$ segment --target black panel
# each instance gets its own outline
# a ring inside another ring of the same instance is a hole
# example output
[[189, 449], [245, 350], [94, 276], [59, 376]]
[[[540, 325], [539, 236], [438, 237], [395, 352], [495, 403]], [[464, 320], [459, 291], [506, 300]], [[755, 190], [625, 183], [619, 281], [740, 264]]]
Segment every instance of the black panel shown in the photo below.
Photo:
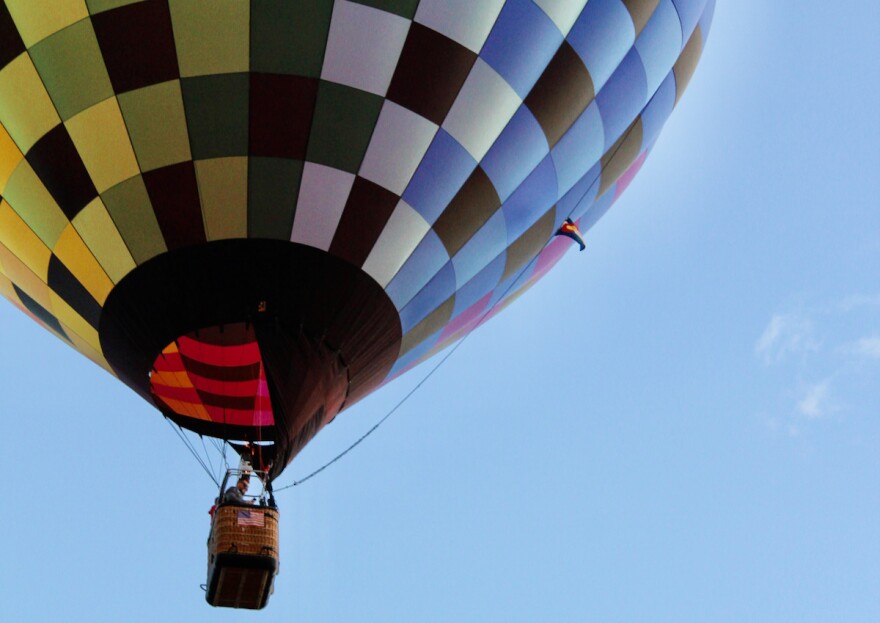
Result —
[[101, 306], [87, 290], [57, 257], [53, 254], [50, 258], [48, 269], [48, 286], [74, 309], [77, 313], [96, 329], [98, 328], [101, 314]]
[[23, 42], [5, 4], [0, 3], [0, 69], [4, 68], [9, 63], [26, 50]]
[[12, 285], [21, 302], [27, 310], [66, 340], [70, 341], [65, 332], [57, 319], [47, 310], [14, 284]]
[[27, 160], [69, 220], [73, 219], [98, 193], [64, 125], [58, 125], [41, 137], [26, 155]]

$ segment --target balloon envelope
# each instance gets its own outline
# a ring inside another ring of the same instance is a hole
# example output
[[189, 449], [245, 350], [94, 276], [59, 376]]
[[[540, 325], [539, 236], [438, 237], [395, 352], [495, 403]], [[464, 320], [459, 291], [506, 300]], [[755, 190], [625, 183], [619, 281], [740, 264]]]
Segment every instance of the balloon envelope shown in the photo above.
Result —
[[634, 177], [694, 72], [712, 17], [715, 0], [552, 0], [238, 2], [87, 0], [45, 5], [31, 0], [7, 0], [0, 17], [0, 293], [56, 335], [125, 382], [181, 426], [216, 437], [274, 442], [273, 476], [339, 411], [468, 333], [540, 278], [572, 244], [553, 235], [568, 217], [586, 233]]

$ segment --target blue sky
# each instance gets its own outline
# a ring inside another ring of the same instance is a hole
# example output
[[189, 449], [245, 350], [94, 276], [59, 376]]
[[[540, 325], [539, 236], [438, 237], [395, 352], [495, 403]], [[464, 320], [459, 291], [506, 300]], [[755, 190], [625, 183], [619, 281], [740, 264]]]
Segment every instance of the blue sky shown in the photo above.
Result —
[[[111, 620], [477, 621], [878, 621], [880, 617], [880, 240], [878, 5], [867, 0], [803, 5], [742, 0], [719, 3], [702, 64], [642, 171], [618, 203], [587, 235], [588, 251], [569, 254], [543, 281], [473, 336], [368, 441], [315, 479], [281, 494], [282, 564], [270, 605], [260, 613], [213, 610], [203, 602], [208, 508], [215, 493], [211, 483], [157, 412], [7, 303], [0, 301], [0, 404], [6, 441], [0, 464], [9, 481], [2, 505], [6, 540], [0, 564], [0, 620], [55, 621], [70, 617]], [[339, 416], [287, 471], [281, 485], [309, 473], [361, 435], [430, 370], [432, 361]]]

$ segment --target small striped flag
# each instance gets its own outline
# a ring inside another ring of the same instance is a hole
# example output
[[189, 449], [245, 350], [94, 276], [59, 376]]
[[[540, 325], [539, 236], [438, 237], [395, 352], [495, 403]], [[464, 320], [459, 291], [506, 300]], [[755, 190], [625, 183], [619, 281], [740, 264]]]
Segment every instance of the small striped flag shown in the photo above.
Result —
[[264, 527], [264, 514], [258, 511], [242, 510], [237, 513], [237, 524], [240, 526], [251, 526]]

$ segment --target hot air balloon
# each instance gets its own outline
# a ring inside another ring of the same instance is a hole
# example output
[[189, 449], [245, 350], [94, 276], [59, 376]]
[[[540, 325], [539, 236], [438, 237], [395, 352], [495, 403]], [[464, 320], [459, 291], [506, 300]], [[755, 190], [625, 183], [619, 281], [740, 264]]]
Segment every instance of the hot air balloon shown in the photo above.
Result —
[[248, 456], [271, 482], [322, 427], [358, 400], [463, 337], [530, 287], [556, 263], [571, 243], [553, 235], [568, 218], [586, 233], [633, 180], [696, 67], [713, 14], [715, 0], [302, 0], [142, 0], [5, 0], [0, 19], [0, 293], [51, 332], [115, 376], [181, 427], [205, 435], [249, 444]]

